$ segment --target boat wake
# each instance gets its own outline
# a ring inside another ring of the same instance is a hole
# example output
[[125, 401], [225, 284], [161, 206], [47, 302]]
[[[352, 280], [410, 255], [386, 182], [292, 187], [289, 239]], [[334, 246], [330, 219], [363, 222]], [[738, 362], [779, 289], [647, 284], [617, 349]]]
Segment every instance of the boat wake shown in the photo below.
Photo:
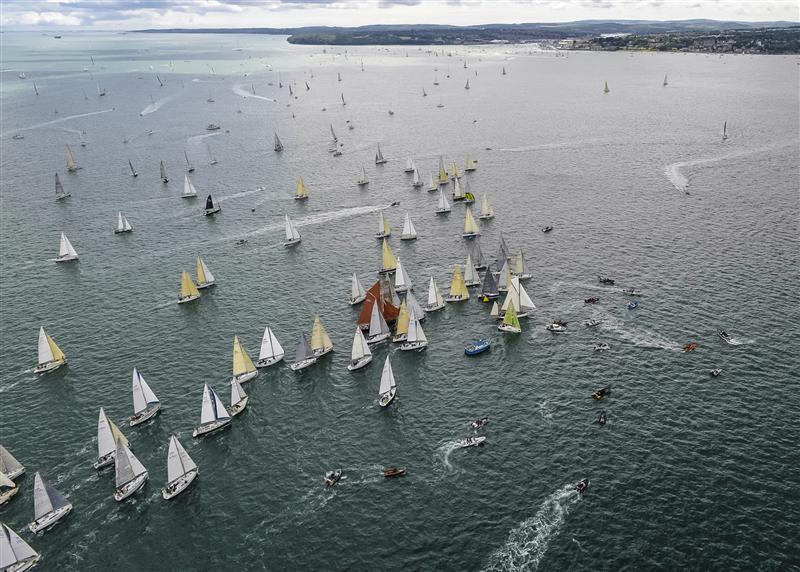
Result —
[[265, 192], [260, 188], [254, 189], [240, 192], [229, 195], [217, 197], [218, 202], [224, 202], [228, 200], [249, 196], [258, 193]]
[[157, 100], [144, 108], [139, 115], [142, 116], [148, 115], [157, 111], [164, 105], [169, 102], [177, 98], [179, 94], [174, 94]]
[[558, 490], [545, 499], [535, 516], [524, 521], [511, 532], [505, 544], [493, 553], [485, 570], [490, 571], [513, 571], [536, 570], [545, 554], [551, 540], [558, 532], [562, 526], [570, 507], [580, 501], [580, 496], [575, 490], [573, 485], [569, 484]]
[[543, 419], [549, 422], [552, 421], [553, 415], [552, 408], [548, 406], [548, 401], [542, 401], [539, 406], [539, 413], [542, 418]]
[[434, 453], [434, 458], [438, 460], [444, 467], [447, 473], [457, 473], [462, 471], [459, 469], [450, 462], [450, 456], [454, 450], [459, 450], [458, 441], [448, 441], [439, 446]]
[[617, 335], [618, 337], [639, 347], [668, 350], [678, 352], [682, 352], [682, 344], [674, 342], [654, 332], [647, 330], [635, 330], [625, 329], [622, 322], [611, 316], [605, 316], [599, 327], [601, 330], [611, 332]]
[[110, 109], [97, 111], [63, 117], [54, 120], [12, 130], [6, 132], [0, 133], [0, 138], [6, 135], [18, 133], [18, 132], [32, 130], [57, 124], [79, 118], [91, 116], [111, 112], [115, 110], [112, 108]]
[[214, 132], [198, 135], [187, 138], [187, 144], [191, 144], [195, 142], [200, 141], [206, 138], [213, 137], [221, 134], [221, 131], [214, 131]]
[[[336, 220], [377, 212], [388, 207], [385, 205], [370, 206], [354, 207], [312, 215], [299, 219], [293, 221], [296, 227], [301, 227], [322, 224]], [[285, 223], [281, 221], [241, 235], [237, 238], [243, 238], [257, 236], [267, 233], [285, 229]], [[264, 192], [257, 188], [256, 190], [250, 192]]]
[[276, 99], [266, 97], [257, 95], [245, 90], [242, 85], [235, 84], [232, 86], [232, 90], [235, 94], [244, 98], [257, 99], [277, 103]]

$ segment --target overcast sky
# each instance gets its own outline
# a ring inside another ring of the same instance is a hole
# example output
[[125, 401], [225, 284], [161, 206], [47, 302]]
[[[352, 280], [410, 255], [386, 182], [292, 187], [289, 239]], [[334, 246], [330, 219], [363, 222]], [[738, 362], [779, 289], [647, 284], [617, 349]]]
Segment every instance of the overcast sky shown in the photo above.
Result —
[[493, 23], [572, 21], [586, 19], [639, 19], [670, 20], [704, 18], [723, 20], [763, 21], [768, 20], [800, 20], [799, 0], [0, 0], [0, 25], [11, 28], [52, 29], [81, 26], [93, 29], [123, 29], [185, 27], [289, 27], [311, 25], [353, 26], [371, 24], [431, 23], [465, 25]]

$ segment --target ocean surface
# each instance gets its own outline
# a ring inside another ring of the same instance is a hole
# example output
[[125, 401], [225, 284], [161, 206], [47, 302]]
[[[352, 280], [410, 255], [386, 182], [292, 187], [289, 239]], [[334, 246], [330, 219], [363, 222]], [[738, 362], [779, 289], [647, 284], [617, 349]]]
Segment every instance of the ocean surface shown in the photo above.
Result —
[[[539, 52], [528, 47], [330, 48], [288, 45], [283, 37], [234, 35], [2, 34], [0, 149], [0, 441], [27, 467], [19, 495], [0, 510], [0, 517], [43, 555], [42, 570], [665, 570], [796, 570], [800, 562], [798, 468], [798, 193], [798, 59], [794, 57]], [[346, 369], [358, 309], [347, 305], [352, 271], [369, 287], [380, 264], [380, 242], [374, 238], [381, 207], [395, 229], [391, 240], [424, 302], [431, 274], [446, 293], [455, 264], [465, 261], [464, 205], [438, 218], [435, 193], [412, 189], [404, 160], [412, 156], [426, 181], [441, 156], [463, 168], [467, 154], [478, 160], [478, 170], [465, 176], [476, 195], [489, 194], [497, 218], [481, 225], [481, 249], [493, 259], [502, 232], [513, 251], [522, 251], [533, 277], [524, 287], [537, 305], [518, 336], [499, 333], [487, 305], [476, 298], [428, 316], [424, 326], [431, 347], [418, 355], [379, 345], [372, 365], [353, 374]], [[228, 430], [208, 439], [192, 439], [206, 382], [228, 400], [233, 335], [256, 357], [264, 327], [271, 326], [289, 356], [319, 313], [336, 351], [300, 375], [280, 363], [245, 385], [251, 403]], [[101, 405], [127, 436], [151, 478], [140, 494], [115, 503], [113, 471], [95, 472], [97, 415]], [[72, 501], [75, 512], [42, 536], [31, 536], [33, 473], [38, 470]], [[176, 434], [201, 469], [196, 485], [169, 503], [161, 499], [169, 435]], [[150, 423], [130, 429], [132, 367], [138, 367], [162, 402], [162, 412]], [[194, 305], [176, 305], [182, 269], [193, 273], [200, 254], [219, 282]], [[33, 375], [39, 326], [44, 326], [67, 355], [70, 365], [43, 377]], [[388, 411], [375, 405], [385, 355], [391, 354], [399, 395]], [[471, 434], [471, 420], [490, 415], [482, 448], [454, 449], [456, 441]], [[76, 265], [53, 264], [63, 230], [81, 256]], [[292, 216], [304, 238], [297, 248], [283, 248], [283, 214]], [[493, 340], [491, 353], [467, 359], [462, 347], [479, 336]], [[187, 151], [199, 199], [180, 199]], [[398, 240], [407, 210], [420, 233], [415, 243]], [[211, 191], [223, 207], [217, 217], [202, 217], [203, 197]], [[322, 475], [341, 466], [348, 479], [326, 491]], [[544, 327], [554, 317], [569, 321], [568, 334], [554, 337]], [[629, 312], [623, 286], [641, 288], [640, 308]], [[118, 210], [134, 225], [130, 235], [113, 235]], [[299, 176], [312, 190], [306, 203], [291, 200]], [[343, 145], [341, 158], [327, 153], [331, 124]], [[82, 170], [66, 173], [64, 145], [69, 143]], [[57, 171], [71, 198], [55, 202], [53, 176]], [[385, 482], [381, 469], [403, 465], [408, 476]], [[613, 393], [599, 404], [590, 394], [608, 383]], [[162, 159], [172, 180], [162, 186], [157, 169]], [[590, 491], [580, 497], [573, 484], [589, 477]], [[362, 164], [371, 182], [364, 190], [356, 186]], [[280, 155], [271, 148], [276, 130], [286, 147]], [[609, 413], [606, 427], [593, 423], [600, 408]], [[592, 315], [604, 320], [594, 331], [582, 325]], [[714, 334], [719, 327], [733, 334], [734, 346]], [[598, 285], [599, 274], [616, 278], [616, 286]], [[373, 164], [378, 143], [389, 163]], [[611, 344], [608, 352], [591, 351], [598, 340]], [[700, 343], [695, 353], [681, 352], [690, 340]]]

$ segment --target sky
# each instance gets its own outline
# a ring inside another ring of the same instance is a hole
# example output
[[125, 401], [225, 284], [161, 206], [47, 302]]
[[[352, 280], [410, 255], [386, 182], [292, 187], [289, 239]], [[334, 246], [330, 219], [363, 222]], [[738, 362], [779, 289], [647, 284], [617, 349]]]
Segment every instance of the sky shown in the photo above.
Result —
[[372, 24], [416, 24], [420, 23], [466, 25], [494, 23], [557, 22], [591, 19], [683, 20], [699, 18], [746, 21], [800, 20], [800, 2], [796, 0], [0, 0], [0, 25], [5, 29], [52, 29], [125, 30], [148, 28], [257, 27], [293, 27], [313, 25], [354, 26]]

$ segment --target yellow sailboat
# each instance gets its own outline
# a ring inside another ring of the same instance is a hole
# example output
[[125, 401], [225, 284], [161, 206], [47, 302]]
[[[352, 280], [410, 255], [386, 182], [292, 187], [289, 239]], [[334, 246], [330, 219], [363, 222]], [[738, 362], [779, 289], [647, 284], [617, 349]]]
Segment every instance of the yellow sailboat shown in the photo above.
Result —
[[311, 343], [311, 347], [314, 353], [314, 356], [318, 358], [332, 351], [333, 349], [333, 344], [324, 327], [319, 316], [317, 315], [314, 320], [312, 328]]
[[258, 372], [253, 362], [238, 338], [238, 336], [234, 336], [233, 347], [233, 363], [232, 372], [233, 376], [231, 382], [243, 383], [256, 377]]
[[439, 157], [439, 172], [438, 177], [440, 185], [447, 185], [449, 182], [449, 177], [447, 172], [445, 169], [442, 157]]
[[444, 300], [447, 302], [458, 302], [468, 300], [470, 296], [462, 272], [460, 265], [456, 264], [455, 268], [449, 296]]
[[387, 237], [391, 235], [391, 228], [390, 224], [382, 209], [380, 213], [378, 229], [376, 236], [379, 239]]
[[198, 255], [196, 269], [197, 275], [197, 289], [203, 289], [215, 285], [215, 278], [205, 263], [200, 256]]
[[50, 336], [46, 332], [43, 327], [40, 327], [38, 345], [38, 365], [33, 369], [34, 373], [45, 373], [56, 369], [67, 363], [66, 356]]
[[466, 208], [466, 212], [464, 228], [464, 232], [462, 234], [462, 238], [473, 238], [479, 236], [480, 232], [477, 224], [473, 216], [470, 208]]
[[458, 170], [458, 168], [455, 162], [453, 162], [452, 167], [453, 171], [451, 175], [452, 180], [453, 179], [457, 179], [461, 178], [461, 176]]
[[396, 329], [395, 334], [392, 339], [393, 342], [401, 342], [406, 341], [409, 328], [410, 316], [405, 299], [401, 304], [396, 322]]
[[181, 287], [180, 296], [178, 302], [180, 304], [190, 302], [199, 298], [200, 297], [200, 293], [198, 289], [187, 272], [183, 270], [181, 280]]
[[74, 172], [78, 170], [78, 167], [76, 163], [72, 152], [68, 144], [65, 145], [66, 151], [66, 160], [67, 170], [70, 172]]
[[511, 333], [521, 333], [522, 329], [516, 312], [514, 309], [513, 304], [506, 310], [502, 324], [498, 326], [498, 330]]
[[397, 259], [386, 239], [383, 239], [382, 252], [382, 266], [378, 274], [389, 274], [395, 272], [397, 265]]
[[465, 172], [475, 171], [477, 169], [477, 165], [475, 160], [474, 160], [469, 156], [467, 156], [465, 162], [465, 169], [464, 167]]
[[309, 188], [305, 184], [301, 176], [297, 181], [296, 186], [296, 191], [294, 197], [295, 200], [304, 200], [308, 198], [309, 194]]

